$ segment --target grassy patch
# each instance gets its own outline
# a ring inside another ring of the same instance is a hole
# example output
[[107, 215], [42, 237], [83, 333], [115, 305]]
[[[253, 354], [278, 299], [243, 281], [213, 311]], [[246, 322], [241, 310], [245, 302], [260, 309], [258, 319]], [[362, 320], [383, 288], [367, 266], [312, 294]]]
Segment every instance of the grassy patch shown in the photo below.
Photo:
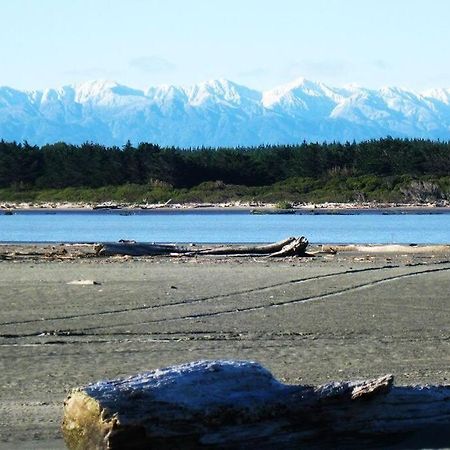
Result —
[[96, 203], [110, 201], [132, 203], [161, 203], [170, 200], [174, 203], [200, 202], [205, 203], [218, 203], [230, 201], [258, 201], [278, 204], [280, 208], [289, 209], [293, 203], [312, 202], [359, 202], [364, 201], [395, 202], [450, 199], [450, 176], [439, 177], [425, 176], [421, 177], [401, 176], [378, 177], [374, 175], [352, 176], [345, 176], [341, 174], [335, 174], [317, 179], [306, 177], [295, 177], [267, 186], [249, 186], [226, 184], [221, 181], [207, 181], [191, 188], [174, 188], [168, 184], [149, 183], [145, 184], [125, 184], [117, 186], [105, 186], [96, 188], [84, 187], [72, 187], [60, 189], [22, 189], [6, 188], [0, 189], [0, 201], [21, 202], [77, 202]]

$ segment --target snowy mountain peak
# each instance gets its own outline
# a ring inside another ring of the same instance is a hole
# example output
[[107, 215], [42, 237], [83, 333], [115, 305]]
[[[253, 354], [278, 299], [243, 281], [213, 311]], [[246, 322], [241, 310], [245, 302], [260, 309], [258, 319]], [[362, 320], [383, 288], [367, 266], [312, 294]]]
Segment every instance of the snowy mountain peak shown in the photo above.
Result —
[[250, 89], [225, 79], [218, 79], [216, 80], [209, 80], [190, 87], [187, 90], [189, 100], [189, 104], [195, 107], [206, 106], [211, 106], [215, 104], [219, 104], [231, 107], [239, 107], [243, 102], [250, 101], [260, 101], [261, 94]]
[[92, 80], [94, 81], [89, 81], [76, 85], [72, 86], [76, 94], [76, 101], [82, 103], [103, 97], [107, 94], [111, 93], [113, 88], [119, 86], [117, 82], [105, 80]]
[[426, 97], [439, 101], [446, 105], [450, 105], [450, 88], [444, 89], [446, 88], [442, 88], [440, 89], [431, 89], [422, 93], [423, 96]]
[[308, 114], [315, 117], [318, 115], [329, 115], [334, 107], [345, 98], [345, 95], [350, 95], [347, 91], [329, 87], [322, 83], [318, 83], [302, 78], [298, 78], [292, 82], [278, 87], [263, 94], [263, 105], [267, 108], [275, 110], [287, 110], [292, 115], [296, 116]]
[[335, 87], [303, 78], [297, 78], [291, 82], [263, 92], [252, 89], [225, 79], [210, 80], [190, 86], [163, 85], [150, 88], [144, 91], [106, 80], [96, 80], [54, 89], [26, 92], [0, 86], [0, 138], [42, 144], [61, 140], [76, 143], [95, 141], [108, 145], [121, 145], [129, 139], [133, 142], [148, 141], [164, 145], [183, 147], [257, 145], [272, 143], [294, 143], [303, 141], [362, 140], [387, 136], [385, 135], [450, 140], [450, 88], [434, 89], [419, 93], [391, 86], [376, 90], [354, 85]]

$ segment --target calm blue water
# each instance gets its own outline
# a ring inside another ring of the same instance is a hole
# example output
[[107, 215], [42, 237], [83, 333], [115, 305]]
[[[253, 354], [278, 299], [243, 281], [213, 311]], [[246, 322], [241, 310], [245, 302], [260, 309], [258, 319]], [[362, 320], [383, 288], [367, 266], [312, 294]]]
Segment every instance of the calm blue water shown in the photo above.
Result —
[[334, 214], [254, 215], [247, 212], [190, 212], [182, 211], [166, 213], [162, 212], [140, 212], [129, 215], [122, 215], [118, 212], [61, 212], [55, 213], [33, 212], [22, 212], [9, 216], [0, 214], [0, 242], [97, 242], [117, 241], [121, 239], [131, 239], [144, 242], [187, 242], [218, 243], [271, 242], [291, 236], [305, 235], [311, 243], [450, 243], [450, 214], [384, 214], [380, 213], [341, 215]]

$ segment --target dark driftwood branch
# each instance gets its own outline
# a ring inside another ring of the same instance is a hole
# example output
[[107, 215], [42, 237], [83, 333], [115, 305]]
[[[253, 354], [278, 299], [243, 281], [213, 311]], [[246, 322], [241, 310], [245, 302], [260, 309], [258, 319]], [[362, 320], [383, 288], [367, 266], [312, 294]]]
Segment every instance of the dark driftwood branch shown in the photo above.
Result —
[[65, 402], [62, 428], [65, 441], [69, 449], [220, 449], [258, 449], [339, 448], [346, 448], [350, 444], [370, 448], [371, 443], [398, 443], [409, 433], [431, 426], [439, 432], [450, 432], [450, 386], [429, 386], [393, 387], [393, 377], [389, 375], [377, 379], [357, 382], [333, 382], [318, 387], [281, 384], [268, 371], [256, 363], [232, 361], [202, 361], [141, 374], [130, 378], [99, 382], [73, 391]]
[[103, 256], [121, 255], [140, 256], [173, 255], [195, 256], [200, 255], [239, 255], [270, 256], [277, 257], [288, 256], [303, 255], [308, 245], [307, 239], [303, 237], [297, 238], [291, 237], [284, 240], [274, 243], [266, 245], [248, 245], [240, 246], [230, 245], [218, 247], [193, 249], [192, 247], [174, 245], [152, 244], [128, 242], [97, 244], [95, 248], [98, 255]]
[[125, 242], [120, 242], [118, 243], [108, 243], [96, 244], [94, 248], [98, 256], [104, 256], [125, 255], [134, 256], [148, 256], [169, 255], [175, 253], [184, 253], [188, 251], [186, 247], [181, 247], [176, 245], [166, 244], [168, 245], [160, 244], [133, 243]]

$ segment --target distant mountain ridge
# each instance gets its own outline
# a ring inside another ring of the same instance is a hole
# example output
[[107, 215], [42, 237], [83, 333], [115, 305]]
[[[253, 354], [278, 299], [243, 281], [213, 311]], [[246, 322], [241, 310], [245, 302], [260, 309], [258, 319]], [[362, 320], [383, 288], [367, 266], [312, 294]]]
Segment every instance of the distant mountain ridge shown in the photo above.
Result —
[[290, 83], [264, 92], [257, 91], [224, 79], [208, 81], [186, 87], [167, 85], [152, 87], [144, 91], [107, 81], [95, 81], [40, 91], [21, 91], [8, 87], [0, 87], [0, 139], [21, 141], [25, 140], [38, 145], [60, 141], [78, 144], [89, 140], [106, 145], [122, 145], [129, 139], [132, 143], [151, 142], [166, 146], [194, 147], [205, 146], [252, 146], [266, 144], [285, 144], [305, 141], [358, 141], [388, 136], [450, 140], [450, 88], [434, 89], [419, 93], [394, 87], [375, 90], [357, 86], [331, 87], [321, 83], [300, 78]]

